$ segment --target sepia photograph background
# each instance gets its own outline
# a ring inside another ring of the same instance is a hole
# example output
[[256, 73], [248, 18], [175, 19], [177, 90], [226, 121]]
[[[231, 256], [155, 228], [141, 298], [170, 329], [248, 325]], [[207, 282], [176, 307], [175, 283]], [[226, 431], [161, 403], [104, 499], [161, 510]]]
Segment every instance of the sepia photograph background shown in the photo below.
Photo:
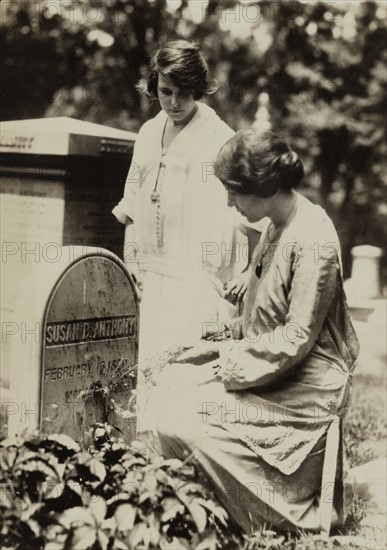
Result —
[[[36, 263], [55, 263], [61, 244], [107, 248], [123, 258], [123, 229], [110, 212], [122, 194], [136, 134], [143, 123], [156, 115], [161, 106], [140, 95], [135, 85], [145, 76], [153, 52], [166, 41], [177, 37], [198, 41], [220, 89], [204, 99], [234, 131], [251, 127], [271, 130], [284, 137], [303, 160], [306, 173], [300, 192], [325, 209], [333, 221], [340, 237], [346, 293], [351, 314], [362, 348], [354, 379], [352, 398], [345, 425], [346, 456], [353, 479], [362, 479], [370, 496], [359, 498], [357, 524], [345, 534], [358, 536], [371, 548], [382, 549], [385, 539], [385, 504], [386, 412], [385, 389], [386, 348], [387, 196], [386, 167], [387, 10], [385, 1], [298, 1], [168, 0], [12, 1], [0, 2], [0, 71], [1, 77], [0, 128], [2, 277], [1, 282], [2, 339], [1, 384], [2, 402], [8, 401], [10, 352], [12, 342], [36, 338], [34, 327], [17, 324], [12, 320], [21, 287]], [[118, 149], [109, 151], [105, 163], [96, 158], [95, 165], [54, 163], [62, 153], [62, 140], [71, 133], [115, 140]], [[37, 169], [34, 154], [48, 155], [47, 165]], [[66, 187], [66, 169], [74, 175], [70, 191]], [[19, 168], [9, 158], [20, 152]], [[2, 413], [2, 436], [6, 435], [6, 417]], [[293, 548], [310, 548], [305, 541]], [[29, 171], [35, 174], [26, 187]], [[67, 235], [63, 240], [63, 218]]]

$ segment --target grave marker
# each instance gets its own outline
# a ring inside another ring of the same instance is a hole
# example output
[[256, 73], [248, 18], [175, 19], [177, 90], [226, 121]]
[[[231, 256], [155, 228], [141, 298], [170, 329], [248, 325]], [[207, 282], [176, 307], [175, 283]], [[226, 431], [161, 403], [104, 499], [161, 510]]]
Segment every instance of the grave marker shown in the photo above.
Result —
[[[96, 249], [83, 256], [81, 247], [73, 247], [74, 260], [66, 261], [68, 247], [63, 247], [63, 257], [58, 264], [40, 265], [33, 271], [30, 285], [26, 284], [22, 292], [19, 317], [23, 317], [22, 306], [35, 291], [39, 296], [29, 316], [29, 325], [39, 323], [41, 336], [39, 344], [33, 345], [31, 359], [27, 361], [27, 354], [32, 342], [13, 341], [13, 365], [18, 365], [11, 377], [11, 394], [18, 411], [10, 416], [10, 428], [13, 433], [27, 427], [39, 427], [46, 433], [65, 433], [79, 441], [93, 422], [107, 422], [114, 425], [121, 430], [126, 440], [134, 439], [136, 430], [136, 415], [135, 392], [137, 377], [138, 324], [138, 300], [133, 283], [122, 262], [111, 252]], [[23, 389], [23, 380], [33, 378], [31, 386]], [[35, 411], [35, 418], [22, 413], [23, 405], [26, 411]], [[39, 279], [48, 283], [37, 288], [35, 284]]]
[[0, 145], [1, 243], [2, 265], [1, 300], [2, 333], [0, 387], [3, 399], [8, 392], [10, 371], [15, 367], [11, 364], [10, 349], [6, 332], [12, 320], [20, 286], [29, 276], [35, 264], [41, 262], [56, 263], [63, 245], [80, 245], [87, 251], [91, 247], [102, 247], [121, 255], [124, 237], [121, 224], [117, 223], [111, 213], [112, 208], [121, 198], [136, 135], [130, 132], [65, 117], [54, 117], [29, 120], [5, 121], [1, 123]]

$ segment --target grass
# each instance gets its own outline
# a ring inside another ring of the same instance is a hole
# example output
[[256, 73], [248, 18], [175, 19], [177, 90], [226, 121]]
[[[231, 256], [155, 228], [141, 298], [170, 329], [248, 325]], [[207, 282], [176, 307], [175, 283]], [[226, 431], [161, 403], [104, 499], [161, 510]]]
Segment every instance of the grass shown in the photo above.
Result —
[[350, 468], [354, 467], [368, 462], [385, 455], [386, 447], [386, 414], [385, 381], [370, 375], [362, 375], [360, 374], [354, 377], [354, 381], [351, 401], [345, 421], [345, 446]]

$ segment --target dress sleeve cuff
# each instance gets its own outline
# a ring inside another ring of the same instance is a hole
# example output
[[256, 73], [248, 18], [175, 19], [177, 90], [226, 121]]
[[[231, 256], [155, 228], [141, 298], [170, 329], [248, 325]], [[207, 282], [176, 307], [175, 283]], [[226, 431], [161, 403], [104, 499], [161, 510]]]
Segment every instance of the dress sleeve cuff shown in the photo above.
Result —
[[129, 204], [128, 205], [129, 200], [125, 197], [113, 208], [112, 213], [116, 218], [119, 222], [125, 224], [128, 218], [133, 221], [134, 219], [133, 207]]

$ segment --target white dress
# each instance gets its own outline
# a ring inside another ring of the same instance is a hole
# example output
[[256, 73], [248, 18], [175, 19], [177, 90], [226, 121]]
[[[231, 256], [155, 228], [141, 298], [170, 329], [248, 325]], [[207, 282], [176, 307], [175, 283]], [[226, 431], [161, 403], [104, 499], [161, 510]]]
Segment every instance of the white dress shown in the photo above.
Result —
[[[237, 228], [239, 221], [235, 211], [227, 207], [226, 191], [214, 174], [214, 162], [220, 148], [234, 133], [205, 103], [198, 103], [198, 110], [190, 122], [174, 139], [163, 155], [162, 136], [168, 116], [162, 111], [142, 127], [137, 138], [123, 198], [112, 212], [124, 224], [128, 218], [134, 222], [135, 243], [125, 242], [124, 259], [126, 263], [133, 261], [133, 249], [137, 249], [144, 290], [140, 306], [140, 318], [139, 371], [147, 369], [163, 351], [196, 342], [206, 331], [221, 330], [225, 321], [239, 312], [224, 299], [223, 284], [247, 265], [247, 240]], [[141, 391], [141, 374], [139, 384]]]

